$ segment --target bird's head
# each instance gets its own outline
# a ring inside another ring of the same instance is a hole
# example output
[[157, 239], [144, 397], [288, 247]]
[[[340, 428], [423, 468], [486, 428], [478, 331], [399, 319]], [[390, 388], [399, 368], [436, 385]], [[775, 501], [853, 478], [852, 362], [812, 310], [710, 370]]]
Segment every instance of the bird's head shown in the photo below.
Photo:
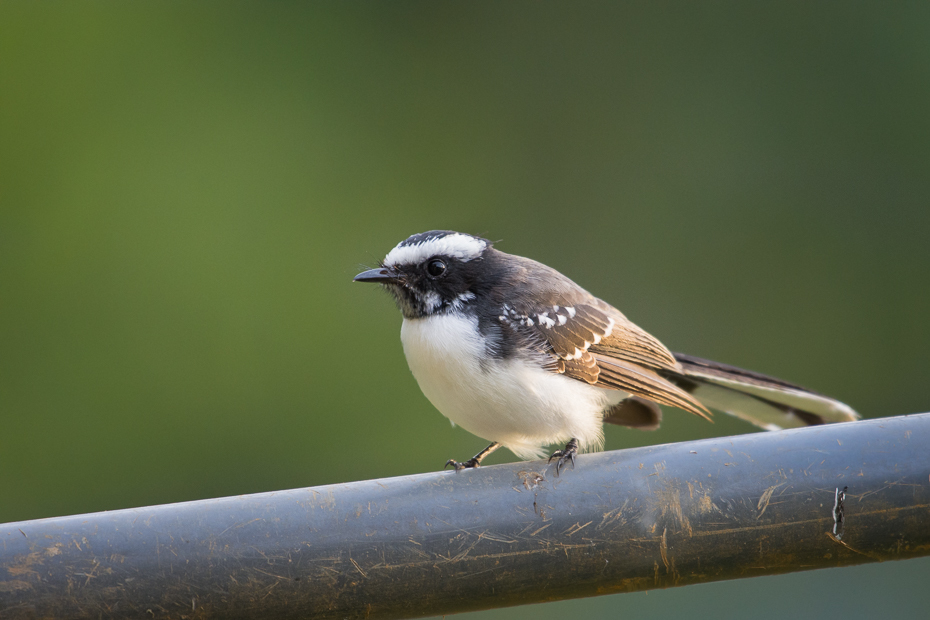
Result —
[[452, 231], [430, 231], [413, 235], [400, 243], [387, 254], [380, 267], [363, 272], [354, 277], [354, 281], [381, 283], [393, 295], [405, 318], [414, 319], [448, 312], [463, 311], [480, 292], [478, 288], [486, 258], [493, 245], [486, 239]]

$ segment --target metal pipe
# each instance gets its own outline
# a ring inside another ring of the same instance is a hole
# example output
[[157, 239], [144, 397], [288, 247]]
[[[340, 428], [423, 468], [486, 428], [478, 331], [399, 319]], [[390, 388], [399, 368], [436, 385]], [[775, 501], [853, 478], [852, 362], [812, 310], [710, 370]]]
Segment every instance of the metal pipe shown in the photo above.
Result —
[[450, 471], [0, 525], [0, 615], [4, 618], [164, 617], [233, 618], [394, 618], [423, 616], [930, 555], [930, 413], [583, 455], [559, 476], [544, 462], [523, 462], [455, 472]]

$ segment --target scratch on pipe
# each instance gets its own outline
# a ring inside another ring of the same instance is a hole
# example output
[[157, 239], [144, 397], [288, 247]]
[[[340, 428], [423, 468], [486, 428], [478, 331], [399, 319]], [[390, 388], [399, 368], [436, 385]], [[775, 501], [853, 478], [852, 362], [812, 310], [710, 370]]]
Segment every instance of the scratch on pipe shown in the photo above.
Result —
[[369, 577], [366, 573], [354, 559], [350, 557], [350, 561], [353, 565], [363, 577], [367, 579]]
[[470, 573], [468, 573], [468, 576], [471, 577], [496, 570], [499, 570], [505, 567], [502, 566], [496, 566], [482, 570]]
[[264, 574], [279, 580], [287, 580], [290, 578], [271, 573], [267, 571], [253, 567], [250, 569], [263, 574]]
[[545, 480], [544, 476], [537, 472], [529, 472], [524, 470], [517, 473], [517, 475], [521, 478], [523, 486], [528, 490], [536, 489], [540, 482], [544, 482]]
[[[445, 531], [435, 532], [440, 534], [455, 531], [457, 531], [467, 536], [473, 536], [477, 535], [473, 531], [456, 526], [442, 519], [436, 519], [450, 528], [449, 530]], [[477, 529], [481, 526], [477, 526], [471, 529]]]
[[660, 514], [664, 518], [668, 513], [677, 521], [680, 528], [687, 531], [689, 536], [693, 535], [693, 530], [689, 519], [683, 512], [681, 506], [679, 485], [672, 482], [668, 482], [663, 489], [658, 489], [654, 492], [657, 501], [662, 503]]
[[277, 585], [281, 582], [275, 582], [266, 588], [266, 592], [265, 593], [261, 598], [260, 600], [264, 600], [269, 596], [271, 595], [273, 589], [277, 587]]
[[17, 577], [25, 577], [39, 581], [39, 572], [34, 568], [39, 568], [45, 562], [38, 551], [25, 555], [15, 556], [14, 563], [5, 567], [10, 576]]
[[477, 545], [479, 541], [477, 540], [465, 549], [454, 556], [447, 558], [440, 555], [446, 562], [457, 562], [462, 560], [466, 558], [469, 554]]
[[[560, 544], [553, 547], [548, 546], [543, 548], [486, 554], [472, 555], [462, 558], [458, 561], [464, 562], [496, 560], [501, 559], [542, 554], [551, 555], [554, 549], [564, 552], [574, 549], [583, 549], [593, 547], [592, 543], [569, 545], [567, 544]], [[426, 566], [435, 566], [436, 562], [434, 558], [426, 560], [393, 564], [385, 564], [377, 567], [381, 570], [388, 570], [407, 569]], [[443, 560], [449, 561], [448, 557]]]
[[246, 522], [242, 523], [235, 524], [228, 527], [218, 534], [217, 537], [221, 536], [227, 532], [232, 529], [237, 529], [258, 521], [262, 521], [262, 518], [258, 517]]
[[563, 535], [571, 536], [591, 524], [594, 521], [590, 521], [580, 526], [578, 522], [563, 532]]
[[660, 554], [666, 569], [667, 574], [669, 570], [669, 564], [667, 554], [667, 528], [664, 527], [662, 535], [660, 539]]
[[827, 532], [826, 534], [829, 538], [835, 542], [856, 553], [872, 559], [878, 561], [882, 561], [883, 558], [866, 552], [860, 551], [852, 547], [847, 543], [843, 541], [838, 538], [831, 532]]
[[901, 483], [907, 477], [902, 477], [897, 480], [892, 482], [885, 481], [883, 487], [862, 494], [858, 496], [857, 502], [861, 502], [863, 498], [864, 498], [872, 494], [878, 493], [885, 490], [894, 485]]
[[23, 580], [13, 580], [9, 581], [0, 582], [0, 593], [4, 593], [15, 592], [25, 590], [29, 590], [33, 588], [32, 584]]
[[772, 495], [777, 488], [787, 483], [783, 483], [769, 487], [764, 491], [757, 504], [757, 509], [760, 511], [756, 518], [758, 520], [764, 513], [768, 506], [771, 499]]
[[517, 542], [517, 540], [507, 537], [490, 533], [485, 531], [478, 534], [478, 540], [485, 539], [503, 543], [512, 544]]
[[614, 509], [603, 514], [601, 522], [596, 526], [595, 530], [600, 530], [610, 525], [622, 517], [622, 512], [628, 501], [625, 501], [623, 506]]
[[700, 514], [705, 515], [712, 512], [723, 513], [719, 508], [711, 499], [709, 490], [705, 490], [704, 495], [700, 497], [697, 503], [697, 509]]
[[[819, 523], [827, 520], [826, 516], [825, 518], [821, 518], [800, 520], [781, 523], [774, 523], [751, 526], [703, 531], [694, 532], [696, 537], [711, 536], [725, 534], [741, 533], [759, 530], [765, 530], [796, 526], [813, 523]], [[858, 513], [859, 515], [866, 516], [877, 514], [895, 514], [903, 511], [918, 510], [922, 510], [930, 508], [930, 504], [914, 504], [916, 505], [880, 509]]]

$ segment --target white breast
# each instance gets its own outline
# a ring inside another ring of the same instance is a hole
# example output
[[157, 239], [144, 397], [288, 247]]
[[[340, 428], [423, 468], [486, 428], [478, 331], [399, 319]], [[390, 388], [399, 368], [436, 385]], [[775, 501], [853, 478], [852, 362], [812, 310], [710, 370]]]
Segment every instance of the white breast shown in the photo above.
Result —
[[408, 363], [423, 393], [438, 410], [456, 424], [489, 441], [499, 442], [523, 459], [542, 457], [544, 446], [577, 438], [582, 449], [597, 449], [603, 444], [602, 417], [604, 409], [628, 396], [622, 392], [603, 389], [541, 369], [537, 364], [517, 359], [495, 360], [487, 357], [477, 327], [477, 318], [451, 313], [416, 319], [404, 319], [401, 331], [401, 338]]

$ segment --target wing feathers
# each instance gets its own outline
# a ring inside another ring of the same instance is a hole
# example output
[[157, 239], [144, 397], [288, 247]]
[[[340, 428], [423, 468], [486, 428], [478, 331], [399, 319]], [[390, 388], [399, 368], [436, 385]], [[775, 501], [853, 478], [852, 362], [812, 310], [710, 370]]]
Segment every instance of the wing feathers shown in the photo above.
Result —
[[599, 369], [595, 360], [590, 353], [585, 353], [581, 358], [572, 360], [559, 360], [559, 372], [576, 379], [582, 380], [590, 384], [597, 384], [599, 379]]
[[622, 390], [658, 403], [680, 408], [710, 421], [710, 412], [698, 401], [688, 393], [661, 377], [652, 370], [609, 357], [595, 354], [594, 357], [600, 370], [598, 384]]
[[655, 370], [678, 371], [679, 367], [673, 355], [659, 341], [631, 322], [620, 312], [603, 302], [592, 297], [585, 303], [577, 303], [572, 306], [556, 306], [528, 309], [504, 305], [500, 320], [517, 330], [530, 330], [534, 338], [543, 338], [556, 362], [545, 367], [575, 379], [606, 388], [621, 390], [657, 403], [673, 406], [710, 420], [710, 412], [697, 400], [685, 391], [659, 375]]
[[[623, 391], [651, 402], [676, 407], [710, 420], [709, 406], [739, 417], [763, 428], [772, 429], [859, 419], [857, 413], [843, 403], [781, 380], [738, 368], [698, 358], [672, 353], [656, 339], [633, 323], [613, 307], [579, 289], [574, 305], [525, 308], [504, 305], [499, 321], [525, 334], [530, 342], [537, 342], [538, 350], [551, 356], [544, 368], [592, 385]], [[617, 419], [625, 419], [623, 415], [618, 411]]]
[[581, 303], [567, 307], [555, 306], [527, 311], [517, 311], [505, 306], [504, 315], [537, 330], [539, 334], [549, 342], [555, 355], [562, 359], [579, 359], [587, 350], [657, 369], [677, 370], [678, 366], [673, 355], [655, 338], [631, 322], [621, 313], [600, 300], [592, 298], [591, 303]]

